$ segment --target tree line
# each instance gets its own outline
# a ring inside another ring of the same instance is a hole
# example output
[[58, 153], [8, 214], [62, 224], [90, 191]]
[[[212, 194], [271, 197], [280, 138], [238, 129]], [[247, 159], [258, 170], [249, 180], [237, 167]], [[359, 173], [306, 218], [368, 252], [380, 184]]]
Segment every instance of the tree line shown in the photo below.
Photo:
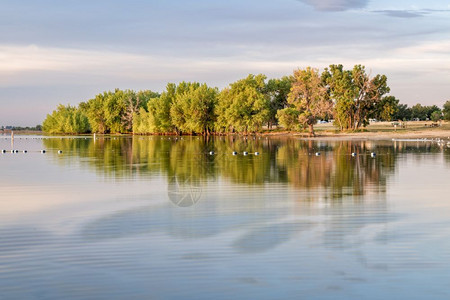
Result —
[[201, 135], [235, 133], [245, 134], [260, 131], [265, 126], [270, 129], [275, 125], [291, 130], [307, 129], [314, 136], [314, 126], [318, 120], [334, 120], [334, 125], [341, 130], [357, 130], [369, 124], [369, 119], [388, 120], [398, 120], [450, 118], [450, 100], [445, 104], [443, 110], [434, 105], [430, 107], [418, 104], [410, 108], [391, 95], [386, 76], [378, 74], [372, 77], [362, 65], [356, 65], [348, 71], [341, 65], [331, 65], [320, 73], [318, 69], [309, 67], [295, 70], [291, 76], [268, 80], [264, 74], [250, 75], [231, 84], [221, 90], [203, 83], [191, 82], [169, 83], [163, 92], [123, 90], [118, 89], [102, 93], [87, 101], [81, 102], [78, 106], [60, 105], [52, 113], [48, 114], [42, 125], [44, 131], [48, 133], [62, 133], [75, 134], [92, 132], [97, 133], [172, 134], [196, 134]]

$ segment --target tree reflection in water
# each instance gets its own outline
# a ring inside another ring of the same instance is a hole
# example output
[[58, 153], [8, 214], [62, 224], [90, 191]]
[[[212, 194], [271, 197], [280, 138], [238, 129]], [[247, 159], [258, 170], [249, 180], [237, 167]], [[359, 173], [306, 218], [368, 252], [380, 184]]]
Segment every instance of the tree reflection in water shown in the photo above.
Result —
[[[411, 150], [411, 146], [402, 143], [361, 141], [318, 141], [289, 138], [238, 137], [234, 136], [209, 138], [196, 137], [103, 137], [97, 140], [74, 138], [44, 140], [47, 149], [63, 150], [66, 155], [55, 157], [60, 164], [80, 163], [102, 176], [116, 180], [129, 180], [135, 178], [151, 181], [154, 176], [166, 178], [168, 205], [135, 208], [100, 217], [87, 224], [81, 232], [87, 241], [105, 238], [117, 238], [154, 231], [161, 231], [173, 236], [187, 238], [198, 238], [217, 235], [232, 230], [245, 230], [244, 234], [233, 241], [232, 247], [240, 252], [257, 252], [266, 251], [287, 242], [300, 234], [317, 227], [315, 221], [305, 220], [285, 221], [294, 212], [298, 216], [318, 215], [327, 218], [322, 223], [322, 239], [324, 247], [356, 247], [362, 243], [354, 238], [356, 232], [368, 226], [395, 221], [399, 216], [390, 213], [384, 200], [387, 180], [394, 173], [397, 159]], [[416, 151], [443, 151], [437, 147], [423, 145]], [[370, 156], [371, 151], [378, 153], [375, 158]], [[243, 151], [250, 152], [249, 156], [242, 156]], [[323, 208], [312, 203], [324, 203]], [[314, 156], [315, 152], [321, 152], [321, 156]], [[236, 150], [240, 155], [231, 155]], [[257, 151], [262, 155], [251, 155]], [[290, 206], [293, 198], [295, 207]]]
[[[396, 156], [409, 147], [393, 147], [392, 142], [350, 141], [341, 141], [327, 142], [310, 140], [306, 141], [292, 138], [278, 139], [270, 139], [258, 137], [245, 138], [232, 136], [211, 138], [195, 137], [113, 137], [105, 136], [96, 140], [79, 138], [47, 139], [43, 142], [48, 149], [62, 149], [66, 155], [57, 158], [60, 164], [81, 163], [101, 175], [116, 180], [127, 180], [138, 177], [166, 176], [167, 180], [169, 198], [173, 202], [185, 206], [196, 203], [200, 197], [202, 187], [209, 182], [220, 180], [226, 180], [236, 184], [257, 185], [284, 183], [300, 191], [321, 189], [327, 194], [321, 196], [333, 200], [338, 200], [345, 196], [365, 195], [368, 189], [384, 193], [387, 177], [394, 172]], [[368, 154], [373, 151], [378, 154], [375, 159]], [[242, 151], [247, 151], [251, 155], [243, 156]], [[322, 152], [321, 156], [315, 156], [314, 152]], [[251, 154], [257, 151], [262, 154], [258, 156]], [[232, 151], [237, 151], [239, 155], [233, 156]], [[214, 151], [215, 155], [209, 155], [210, 151]]]

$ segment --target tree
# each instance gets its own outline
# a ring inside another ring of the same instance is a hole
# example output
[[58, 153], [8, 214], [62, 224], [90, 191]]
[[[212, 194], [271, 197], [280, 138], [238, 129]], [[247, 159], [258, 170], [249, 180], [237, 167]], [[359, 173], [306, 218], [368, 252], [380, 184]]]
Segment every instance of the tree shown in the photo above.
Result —
[[443, 116], [444, 120], [450, 120], [450, 101], [446, 101], [446, 102], [443, 107]]
[[280, 125], [284, 127], [287, 130], [291, 130], [298, 126], [299, 122], [299, 111], [292, 107], [287, 107], [278, 111], [276, 116]]
[[145, 110], [142, 106], [139, 110], [139, 113], [134, 113], [133, 120], [133, 125], [132, 129], [134, 134], [139, 134], [156, 133], [157, 131], [155, 124], [153, 115]]
[[166, 87], [166, 91], [163, 92], [159, 98], [154, 99], [154, 101], [150, 101], [148, 105], [148, 111], [153, 115], [155, 122], [155, 126], [158, 132], [166, 133], [173, 132], [175, 128], [172, 122], [170, 115], [170, 108], [175, 98], [177, 88], [174, 83], [169, 83]]
[[160, 94], [147, 90], [136, 92], [132, 90], [125, 90], [115, 89], [114, 92], [108, 91], [97, 95], [92, 99], [86, 102], [81, 102], [79, 105], [79, 109], [87, 115], [93, 132], [100, 133], [129, 133], [133, 130], [134, 117], [138, 115], [141, 109], [146, 107], [151, 98], [160, 96], [158, 95]]
[[442, 115], [441, 111], [433, 111], [430, 117], [432, 118], [430, 119], [434, 122], [439, 122], [437, 121], [441, 120]]
[[262, 74], [256, 75], [249, 74], [245, 79], [239, 80], [228, 87], [221, 91], [218, 97], [217, 114], [217, 119], [216, 128], [218, 131], [247, 133], [261, 129], [263, 124], [269, 120], [269, 101], [263, 92], [265, 87], [265, 82], [266, 76]]
[[434, 112], [439, 113], [439, 115], [442, 115], [441, 110], [438, 106], [434, 105], [430, 106], [427, 106], [425, 107], [427, 112], [427, 117], [428, 119], [432, 119], [432, 116]]
[[428, 116], [427, 117], [428, 109], [424, 106], [421, 105], [421, 104], [417, 104], [411, 107], [411, 118], [414, 119], [422, 120], [426, 120]]
[[326, 82], [328, 89], [327, 93], [334, 103], [333, 114], [334, 112], [335, 125], [339, 127], [342, 130], [351, 128], [352, 123], [353, 107], [352, 81], [351, 76], [351, 72], [347, 70], [344, 70], [342, 65], [330, 65], [330, 69], [326, 68], [322, 74], [322, 81]]
[[127, 132], [133, 131], [133, 125], [135, 117], [139, 114], [141, 108], [147, 107], [148, 101], [152, 98], [159, 97], [159, 94], [148, 90], [143, 90], [145, 91], [140, 91], [136, 93], [133, 91], [127, 91], [124, 101], [124, 110], [121, 117], [122, 126], [124, 127]]
[[105, 113], [103, 108], [106, 96], [107, 96], [106, 91], [105, 93], [96, 95], [95, 98], [91, 99], [84, 105], [82, 109], [85, 110], [88, 117], [89, 123], [93, 132], [98, 133], [106, 133], [107, 130]]
[[359, 65], [355, 65], [352, 70], [344, 70], [342, 65], [330, 65], [330, 68], [325, 70], [322, 77], [327, 83], [329, 90], [329, 94], [335, 105], [334, 109], [335, 123], [341, 130], [346, 129], [356, 130], [362, 126], [366, 126], [369, 122], [369, 118], [374, 110], [377, 103], [381, 101], [382, 97], [390, 91], [387, 85], [387, 77], [379, 74], [372, 78], [366, 73], [364, 66]]
[[291, 78], [287, 76], [285, 76], [280, 79], [271, 79], [268, 81], [264, 90], [264, 94], [268, 97], [269, 103], [269, 119], [268, 126], [270, 130], [273, 124], [276, 124], [277, 120], [277, 113], [278, 111], [288, 107], [288, 103], [287, 99], [289, 94], [292, 83]]
[[399, 100], [397, 99], [393, 96], [384, 96], [375, 106], [375, 108], [372, 114], [372, 117], [379, 120], [386, 121], [391, 121], [397, 112], [399, 108]]
[[103, 106], [107, 131], [111, 133], [125, 133], [126, 131], [127, 124], [123, 122], [123, 117], [126, 107], [126, 102], [129, 97], [135, 97], [134, 92], [130, 91], [124, 91], [117, 89], [113, 92], [107, 92]]
[[218, 90], [215, 88], [209, 88], [206, 84], [188, 83], [182, 93], [177, 93], [174, 101], [170, 109], [170, 114], [174, 125], [182, 132], [186, 132], [192, 134], [198, 133], [203, 135], [210, 134], [214, 127], [214, 123], [216, 118], [214, 109], [217, 101]]
[[[173, 82], [166, 85], [166, 90], [158, 97], [151, 97], [143, 107], [139, 108], [139, 112], [135, 112], [134, 115], [133, 132], [142, 134], [147, 133], [171, 133], [175, 131], [175, 127], [172, 122], [170, 114], [171, 107], [176, 95], [177, 87]], [[146, 106], [147, 109], [143, 108]], [[150, 96], [155, 96], [154, 94]]]
[[410, 108], [405, 104], [398, 104], [397, 109], [393, 116], [393, 119], [396, 120], [400, 120], [404, 121], [412, 119], [411, 118], [411, 108]]
[[84, 113], [79, 109], [75, 107], [69, 105], [65, 106], [60, 104], [55, 111], [52, 112], [52, 115], [48, 114], [46, 118], [43, 122], [42, 128], [44, 132], [51, 133], [64, 133], [71, 134], [86, 133], [90, 131], [88, 119]]
[[288, 101], [299, 113], [299, 123], [305, 126], [308, 126], [310, 135], [314, 137], [314, 125], [320, 117], [324, 116], [331, 111], [332, 103], [328, 100], [326, 88], [319, 74], [319, 70], [308, 67], [305, 69], [301, 69], [295, 70], [292, 79], [292, 85], [291, 90], [288, 96]]

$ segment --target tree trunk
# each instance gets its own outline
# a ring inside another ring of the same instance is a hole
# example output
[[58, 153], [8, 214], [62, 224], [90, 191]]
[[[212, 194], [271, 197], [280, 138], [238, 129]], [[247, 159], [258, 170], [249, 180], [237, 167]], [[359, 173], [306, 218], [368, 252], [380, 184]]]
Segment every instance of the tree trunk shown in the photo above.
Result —
[[308, 124], [309, 128], [309, 136], [311, 137], [315, 137], [315, 133], [314, 131], [313, 124]]

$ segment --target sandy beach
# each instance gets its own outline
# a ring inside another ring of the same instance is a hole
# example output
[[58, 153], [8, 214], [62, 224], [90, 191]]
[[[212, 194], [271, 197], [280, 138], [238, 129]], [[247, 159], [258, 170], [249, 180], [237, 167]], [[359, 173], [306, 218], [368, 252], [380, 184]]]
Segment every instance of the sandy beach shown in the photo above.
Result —
[[319, 132], [314, 139], [349, 139], [353, 140], [364, 139], [378, 140], [397, 139], [450, 139], [450, 130], [442, 129], [436, 129], [434, 130], [421, 130], [417, 131], [397, 132], [367, 132], [345, 133], [341, 133]]
[[437, 127], [430, 127], [431, 121], [419, 121], [415, 122], [408, 122], [406, 128], [393, 127], [392, 122], [379, 122], [371, 124], [362, 131], [358, 132], [340, 132], [331, 124], [318, 124], [314, 127], [316, 135], [315, 137], [309, 137], [308, 132], [280, 132], [266, 133], [270, 136], [279, 136], [288, 135], [295, 136], [306, 139], [325, 140], [335, 139], [338, 140], [360, 140], [364, 139], [377, 140], [408, 139], [443, 139], [450, 140], [450, 122], [443, 122]]

